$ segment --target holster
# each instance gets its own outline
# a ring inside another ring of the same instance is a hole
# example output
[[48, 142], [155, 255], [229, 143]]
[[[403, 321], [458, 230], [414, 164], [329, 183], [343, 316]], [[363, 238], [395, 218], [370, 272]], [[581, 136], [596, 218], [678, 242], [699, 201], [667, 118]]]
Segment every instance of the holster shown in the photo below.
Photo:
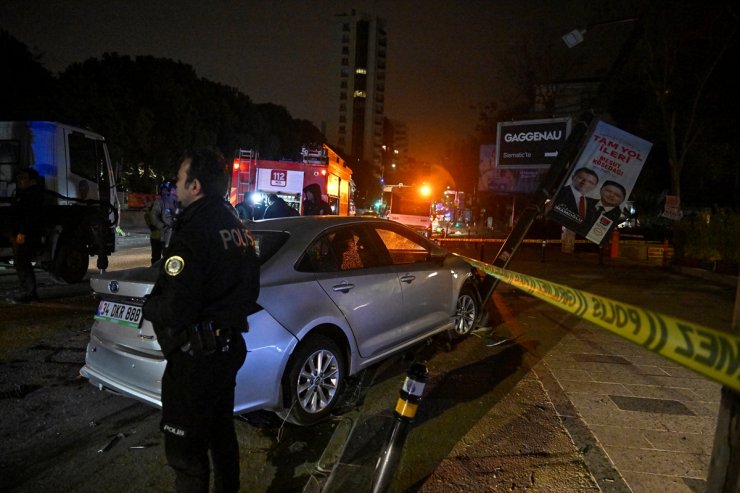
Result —
[[219, 327], [214, 321], [209, 320], [197, 323], [189, 327], [187, 331], [188, 337], [188, 341], [181, 348], [182, 351], [188, 353], [192, 356], [208, 356], [218, 352], [228, 352], [233, 330]]

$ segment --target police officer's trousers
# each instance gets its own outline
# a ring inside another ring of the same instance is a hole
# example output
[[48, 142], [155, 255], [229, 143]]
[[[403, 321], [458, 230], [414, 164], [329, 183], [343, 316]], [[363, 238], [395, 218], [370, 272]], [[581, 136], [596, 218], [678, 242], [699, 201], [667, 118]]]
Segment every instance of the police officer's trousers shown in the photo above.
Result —
[[36, 296], [36, 281], [33, 264], [34, 250], [32, 245], [25, 244], [23, 245], [15, 245], [14, 250], [14, 266], [19, 280], [20, 286], [21, 294], [29, 296]]
[[194, 356], [178, 351], [168, 357], [166, 369], [162, 381], [162, 398], [163, 410], [161, 426], [165, 440], [165, 451], [168, 463], [176, 472], [176, 492], [209, 492], [209, 453], [213, 463], [215, 492], [237, 492], [239, 488], [239, 449], [233, 422], [235, 375], [245, 360], [246, 350], [241, 334], [234, 334], [228, 352], [219, 351], [209, 356]]

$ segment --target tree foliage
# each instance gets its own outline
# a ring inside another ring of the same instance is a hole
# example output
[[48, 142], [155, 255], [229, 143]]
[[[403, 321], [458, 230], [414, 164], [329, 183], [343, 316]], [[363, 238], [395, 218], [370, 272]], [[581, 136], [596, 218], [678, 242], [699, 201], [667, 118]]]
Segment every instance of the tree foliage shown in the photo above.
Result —
[[54, 99], [54, 79], [51, 73], [39, 62], [39, 56], [33, 55], [27, 47], [4, 30], [0, 29], [0, 67], [4, 68], [0, 81], [0, 119], [5, 120], [28, 119], [48, 119], [51, 114], [49, 106]]
[[52, 119], [90, 128], [106, 137], [112, 161], [120, 173], [123, 187], [133, 191], [154, 191], [158, 181], [175, 176], [180, 155], [187, 148], [206, 146], [217, 149], [228, 159], [239, 149], [251, 149], [264, 159], [298, 159], [303, 144], [322, 143], [326, 140], [315, 126], [306, 120], [294, 119], [284, 107], [274, 104], [256, 104], [246, 95], [234, 88], [199, 77], [192, 66], [173, 60], [148, 56], [133, 57], [111, 53], [70, 65], [57, 77], [53, 77], [24, 45], [4, 32], [0, 32], [1, 61], [15, 77], [1, 77], [0, 120]]

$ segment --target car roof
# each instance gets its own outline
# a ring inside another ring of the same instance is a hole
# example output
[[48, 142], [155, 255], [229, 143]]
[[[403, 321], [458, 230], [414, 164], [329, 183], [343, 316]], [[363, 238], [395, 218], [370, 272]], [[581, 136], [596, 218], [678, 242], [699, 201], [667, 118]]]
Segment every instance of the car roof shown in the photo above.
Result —
[[338, 226], [356, 224], [394, 224], [403, 226], [391, 220], [368, 217], [354, 216], [296, 216], [290, 217], [258, 220], [246, 222], [248, 229], [256, 231], [288, 231], [292, 234], [298, 236], [314, 236], [327, 229]]

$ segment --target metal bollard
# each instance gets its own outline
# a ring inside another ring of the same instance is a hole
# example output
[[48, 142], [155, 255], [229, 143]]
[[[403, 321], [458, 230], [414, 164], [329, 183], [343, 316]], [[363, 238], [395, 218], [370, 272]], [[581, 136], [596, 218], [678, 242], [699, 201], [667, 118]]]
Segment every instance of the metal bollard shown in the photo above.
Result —
[[547, 240], [545, 239], [542, 240], [541, 249], [541, 262], [545, 262], [545, 256], [547, 244]]
[[400, 391], [394, 413], [395, 418], [393, 427], [387, 439], [382, 453], [376, 466], [371, 489], [371, 493], [384, 493], [388, 491], [408, 432], [408, 426], [414, 419], [424, 388], [428, 372], [426, 366], [414, 362], [407, 371], [407, 376]]

